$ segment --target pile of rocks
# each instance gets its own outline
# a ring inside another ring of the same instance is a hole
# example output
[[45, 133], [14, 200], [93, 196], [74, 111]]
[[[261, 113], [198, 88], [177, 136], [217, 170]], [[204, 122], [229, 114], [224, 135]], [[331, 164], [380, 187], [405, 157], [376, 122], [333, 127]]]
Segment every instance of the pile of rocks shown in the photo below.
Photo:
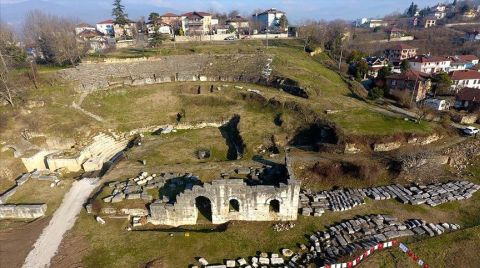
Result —
[[453, 181], [455, 182], [428, 184], [430, 185], [414, 185], [405, 187], [399, 184], [373, 187], [361, 189], [341, 189], [316, 193], [307, 190], [300, 192], [300, 203], [299, 201], [300, 213], [304, 216], [321, 216], [327, 209], [335, 212], [349, 210], [357, 206], [365, 203], [364, 198], [367, 196], [375, 200], [385, 200], [394, 198], [405, 204], [410, 204], [414, 205], [425, 204], [432, 206], [436, 206], [447, 202], [471, 198], [474, 193], [480, 189], [480, 185], [475, 184], [467, 181]]
[[[170, 187], [175, 188], [179, 185], [183, 186], [187, 189], [192, 189], [194, 185], [198, 182], [198, 177], [194, 176], [190, 173], [181, 174], [171, 173], [163, 173], [159, 175], [155, 174], [150, 175], [146, 172], [141, 172], [137, 177], [131, 178], [124, 181], [114, 181], [109, 183], [107, 187], [113, 188], [111, 194], [103, 198], [103, 201], [107, 203], [115, 203], [123, 201], [125, 199], [141, 199], [147, 202], [152, 202], [153, 198], [152, 195], [148, 194], [147, 190], [154, 189], [159, 189], [165, 186], [168, 182]], [[167, 202], [169, 201], [166, 196], [163, 201]]]
[[295, 223], [289, 222], [283, 223], [285, 222], [281, 222], [274, 224], [273, 227], [272, 227], [274, 231], [279, 232], [283, 231], [287, 231], [295, 227]]
[[321, 262], [326, 263], [334, 263], [340, 258], [358, 251], [366, 250], [375, 246], [379, 243], [389, 241], [393, 239], [406, 236], [421, 235], [427, 234], [432, 236], [437, 235], [449, 230], [455, 230], [459, 228], [459, 225], [445, 223], [437, 224], [427, 223], [421, 220], [409, 220], [405, 222], [400, 222], [397, 218], [386, 215], [370, 215], [355, 218], [327, 227], [326, 231], [322, 231], [316, 232], [309, 237], [310, 244], [305, 253], [296, 253], [290, 260], [289, 264], [293, 267]]
[[357, 189], [337, 189], [339, 190], [327, 191], [323, 191], [319, 193], [314, 194], [309, 191], [303, 191], [300, 195], [300, 202], [301, 214], [304, 216], [321, 216], [327, 209], [333, 211], [344, 211], [349, 210], [355, 207], [366, 203], [364, 200], [365, 195], [364, 191]]

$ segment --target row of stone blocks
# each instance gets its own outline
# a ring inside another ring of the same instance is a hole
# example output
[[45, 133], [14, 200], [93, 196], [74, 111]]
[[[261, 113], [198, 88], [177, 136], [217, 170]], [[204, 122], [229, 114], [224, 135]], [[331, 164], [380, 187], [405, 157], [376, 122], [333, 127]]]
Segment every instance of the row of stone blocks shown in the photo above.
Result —
[[304, 245], [301, 246], [306, 252], [293, 257], [296, 265], [307, 265], [315, 263], [336, 263], [338, 259], [351, 254], [355, 252], [369, 249], [380, 243], [404, 236], [423, 235], [427, 234], [431, 236], [439, 235], [447, 231], [457, 230], [461, 227], [455, 224], [444, 223], [438, 224], [428, 223], [422, 220], [413, 219], [402, 222], [395, 217], [387, 215], [367, 215], [344, 221], [334, 225], [328, 226], [326, 230], [313, 233], [309, 238], [310, 243], [308, 247]]
[[475, 184], [467, 181], [453, 181], [453, 182], [424, 185], [417, 185], [406, 187], [397, 184], [393, 185], [373, 187], [362, 189], [341, 189], [330, 191], [323, 191], [319, 193], [313, 193], [307, 190], [301, 193], [299, 206], [301, 210], [301, 214], [305, 216], [321, 216], [326, 210], [337, 211], [342, 211], [349, 210], [365, 203], [364, 198], [367, 196], [375, 200], [385, 200], [395, 198], [405, 204], [410, 204], [414, 205], [425, 204], [432, 206], [436, 206], [443, 203], [471, 198], [474, 193], [480, 189], [480, 185]]

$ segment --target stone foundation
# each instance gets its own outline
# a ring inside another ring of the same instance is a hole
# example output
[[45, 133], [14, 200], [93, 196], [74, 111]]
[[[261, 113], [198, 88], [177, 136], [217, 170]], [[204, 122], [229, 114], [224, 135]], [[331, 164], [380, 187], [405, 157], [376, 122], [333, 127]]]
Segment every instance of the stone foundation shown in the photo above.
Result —
[[0, 205], [0, 219], [8, 218], [23, 219], [33, 219], [41, 217], [45, 215], [47, 209], [47, 205], [45, 204], [18, 205], [12, 204], [7, 205]]

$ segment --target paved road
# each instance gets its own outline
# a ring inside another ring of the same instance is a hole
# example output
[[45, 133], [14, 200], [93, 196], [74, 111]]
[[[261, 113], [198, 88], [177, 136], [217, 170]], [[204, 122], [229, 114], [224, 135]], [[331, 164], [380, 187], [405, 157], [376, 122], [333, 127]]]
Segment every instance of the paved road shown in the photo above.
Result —
[[84, 204], [92, 192], [99, 184], [98, 179], [82, 179], [82, 180], [74, 182], [69, 192], [65, 196], [59, 208], [55, 212], [49, 223], [35, 243], [33, 248], [28, 255], [22, 267], [25, 268], [42, 268], [50, 266], [50, 262], [56, 253], [59, 247], [65, 233], [72, 228]]

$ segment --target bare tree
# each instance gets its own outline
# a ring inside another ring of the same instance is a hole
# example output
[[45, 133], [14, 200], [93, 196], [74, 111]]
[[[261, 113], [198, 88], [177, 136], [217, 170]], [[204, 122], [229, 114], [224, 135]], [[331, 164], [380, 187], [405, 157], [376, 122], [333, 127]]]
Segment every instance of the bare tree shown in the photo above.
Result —
[[8, 27], [6, 25], [0, 24], [0, 97], [7, 101], [13, 108], [14, 104], [14, 95], [18, 90], [18, 86], [10, 80], [11, 70], [17, 66], [20, 66], [25, 63], [26, 58], [26, 54], [24, 53], [23, 49], [19, 47], [16, 41], [12, 30]]
[[300, 39], [303, 39], [304, 43], [304, 51], [307, 52], [308, 48], [313, 45], [317, 46], [323, 49], [324, 48], [324, 44], [327, 27], [324, 22], [308, 21], [303, 24], [303, 26], [299, 27], [298, 33]]
[[27, 42], [35, 44], [37, 49], [41, 52], [44, 58], [47, 62], [59, 65], [69, 64], [74, 65], [79, 62], [81, 58], [88, 51], [88, 46], [83, 43], [77, 42], [74, 30], [75, 28], [76, 22], [72, 20], [42, 13], [41, 11], [36, 10], [27, 14], [24, 29], [24, 31]]

